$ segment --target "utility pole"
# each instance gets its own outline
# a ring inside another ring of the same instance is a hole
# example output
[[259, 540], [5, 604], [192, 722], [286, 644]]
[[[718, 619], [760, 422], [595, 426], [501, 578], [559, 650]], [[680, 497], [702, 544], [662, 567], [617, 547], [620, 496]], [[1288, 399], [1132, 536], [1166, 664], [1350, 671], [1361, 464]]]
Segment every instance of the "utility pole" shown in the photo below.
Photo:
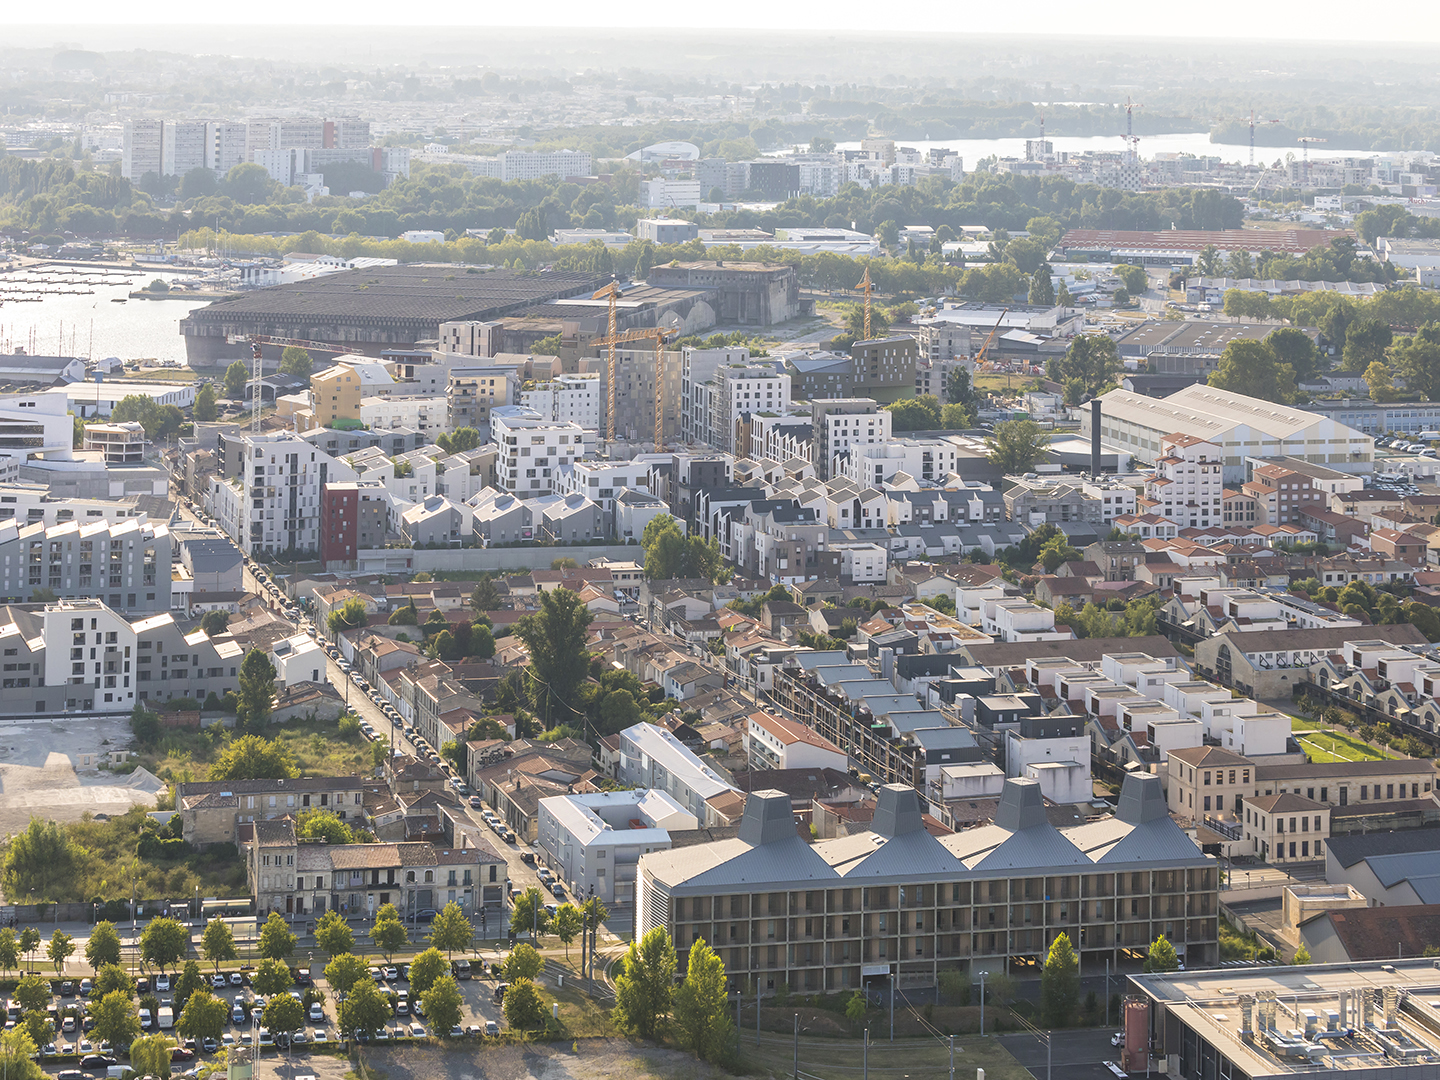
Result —
[[890, 1040], [893, 1044], [894, 1038], [894, 1013], [895, 1001], [896, 981], [898, 978], [898, 963], [897, 970], [892, 976], [890, 982]]
[[1052, 1080], [1051, 1070], [1052, 1062], [1052, 1034], [1048, 1029], [1046, 1033], [1047, 1045], [1047, 1080]]
[[868, 1025], [864, 1032], [864, 1036], [862, 1066], [862, 1076], [863, 1080], [868, 1080], [868, 1049], [870, 1038]]
[[978, 975], [980, 986], [980, 1034], [983, 1038], [984, 1032], [985, 981], [989, 974], [987, 971], [979, 971]]
[[1105, 1026], [1110, 1027], [1109, 1014], [1110, 986], [1110, 959], [1107, 955], [1106, 962], [1105, 987]]
[[793, 1056], [793, 1080], [799, 1080], [798, 1059], [798, 1035], [799, 1031], [798, 1016], [798, 1012], [794, 1017]]
[[949, 1045], [949, 1080], [954, 1080], [954, 1036], [950, 1035], [948, 1039]]
[[757, 1016], [756, 1027], [756, 1046], [760, 1046], [761, 1004], [761, 989], [756, 979], [756, 992], [757, 996], [756, 1005]]

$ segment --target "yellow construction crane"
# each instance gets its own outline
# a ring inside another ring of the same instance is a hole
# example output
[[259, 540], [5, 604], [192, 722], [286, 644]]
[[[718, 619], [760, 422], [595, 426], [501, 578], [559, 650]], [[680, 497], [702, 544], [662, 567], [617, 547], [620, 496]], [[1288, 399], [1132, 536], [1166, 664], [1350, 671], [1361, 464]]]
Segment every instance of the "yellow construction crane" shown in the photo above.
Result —
[[867, 266], [864, 272], [861, 282], [857, 284], [856, 289], [864, 294], [863, 311], [863, 326], [864, 340], [871, 340], [871, 301], [873, 286]]
[[975, 358], [975, 363], [977, 366], [985, 361], [989, 347], [993, 340], [1005, 316], [1008, 312], [1008, 308], [1003, 310]]
[[653, 340], [655, 344], [654, 406], [655, 414], [654, 439], [657, 452], [663, 442], [664, 345], [679, 332], [673, 328], [659, 327], [655, 328], [642, 328], [619, 333], [611, 333], [604, 338], [591, 341], [590, 346], [608, 346], [607, 420], [606, 424], [607, 444], [615, 440], [615, 394], [616, 346], [627, 343]]

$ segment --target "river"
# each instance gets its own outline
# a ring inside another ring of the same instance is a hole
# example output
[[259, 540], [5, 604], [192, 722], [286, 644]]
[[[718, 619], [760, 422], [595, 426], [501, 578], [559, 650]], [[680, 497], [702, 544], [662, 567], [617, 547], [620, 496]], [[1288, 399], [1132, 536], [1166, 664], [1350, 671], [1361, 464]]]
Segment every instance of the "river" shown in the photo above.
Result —
[[[102, 284], [86, 295], [46, 295], [37, 301], [25, 302], [0, 298], [0, 352], [9, 353], [20, 347], [35, 355], [67, 355], [90, 359], [117, 357], [123, 360], [150, 359], [185, 361], [187, 352], [177, 324], [189, 311], [210, 301], [206, 300], [128, 300], [125, 304], [111, 302], [159, 277], [168, 281], [183, 280], [183, 276], [146, 271], [142, 276], [129, 278], [129, 284]], [[0, 288], [23, 281], [20, 274], [0, 274]]]
[[[1141, 158], [1153, 158], [1156, 154], [1168, 152], [1221, 157], [1225, 163], [1249, 163], [1249, 144], [1211, 143], [1208, 132], [1191, 132], [1141, 136], [1138, 148]], [[967, 169], [973, 169], [981, 159], [991, 156], [1024, 158], [1025, 138], [920, 140], [896, 138], [895, 143], [924, 152], [936, 147], [946, 148], [961, 156]], [[1120, 152], [1126, 148], [1123, 136], [1068, 137], [1049, 133], [1048, 138], [1056, 152]], [[1346, 149], [1336, 145], [1323, 144], [1310, 148], [1313, 157], [1353, 156], [1378, 157], [1382, 151]], [[1257, 163], [1271, 163], [1278, 159], [1283, 160], [1287, 152], [1302, 156], [1302, 146], [1257, 146], [1255, 150]], [[857, 150], [860, 146], [858, 141], [837, 142], [837, 149]]]

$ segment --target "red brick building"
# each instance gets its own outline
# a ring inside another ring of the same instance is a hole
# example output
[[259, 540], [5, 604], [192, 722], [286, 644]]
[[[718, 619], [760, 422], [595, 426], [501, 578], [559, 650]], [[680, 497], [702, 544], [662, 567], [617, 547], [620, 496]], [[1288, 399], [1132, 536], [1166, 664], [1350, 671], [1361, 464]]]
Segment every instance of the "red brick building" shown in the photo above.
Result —
[[353, 481], [326, 484], [322, 491], [320, 511], [320, 556], [322, 563], [356, 559], [359, 550], [381, 547], [385, 542], [389, 505], [388, 497], [382, 485], [377, 482]]

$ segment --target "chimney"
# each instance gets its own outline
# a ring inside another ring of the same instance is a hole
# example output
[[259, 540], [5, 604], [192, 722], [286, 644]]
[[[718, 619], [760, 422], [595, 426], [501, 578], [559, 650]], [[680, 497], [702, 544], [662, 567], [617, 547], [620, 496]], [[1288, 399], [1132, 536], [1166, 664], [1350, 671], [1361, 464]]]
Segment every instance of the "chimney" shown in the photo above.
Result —
[[1097, 478], [1101, 475], [1101, 446], [1102, 402], [1098, 397], [1091, 400], [1091, 463], [1093, 476]]

